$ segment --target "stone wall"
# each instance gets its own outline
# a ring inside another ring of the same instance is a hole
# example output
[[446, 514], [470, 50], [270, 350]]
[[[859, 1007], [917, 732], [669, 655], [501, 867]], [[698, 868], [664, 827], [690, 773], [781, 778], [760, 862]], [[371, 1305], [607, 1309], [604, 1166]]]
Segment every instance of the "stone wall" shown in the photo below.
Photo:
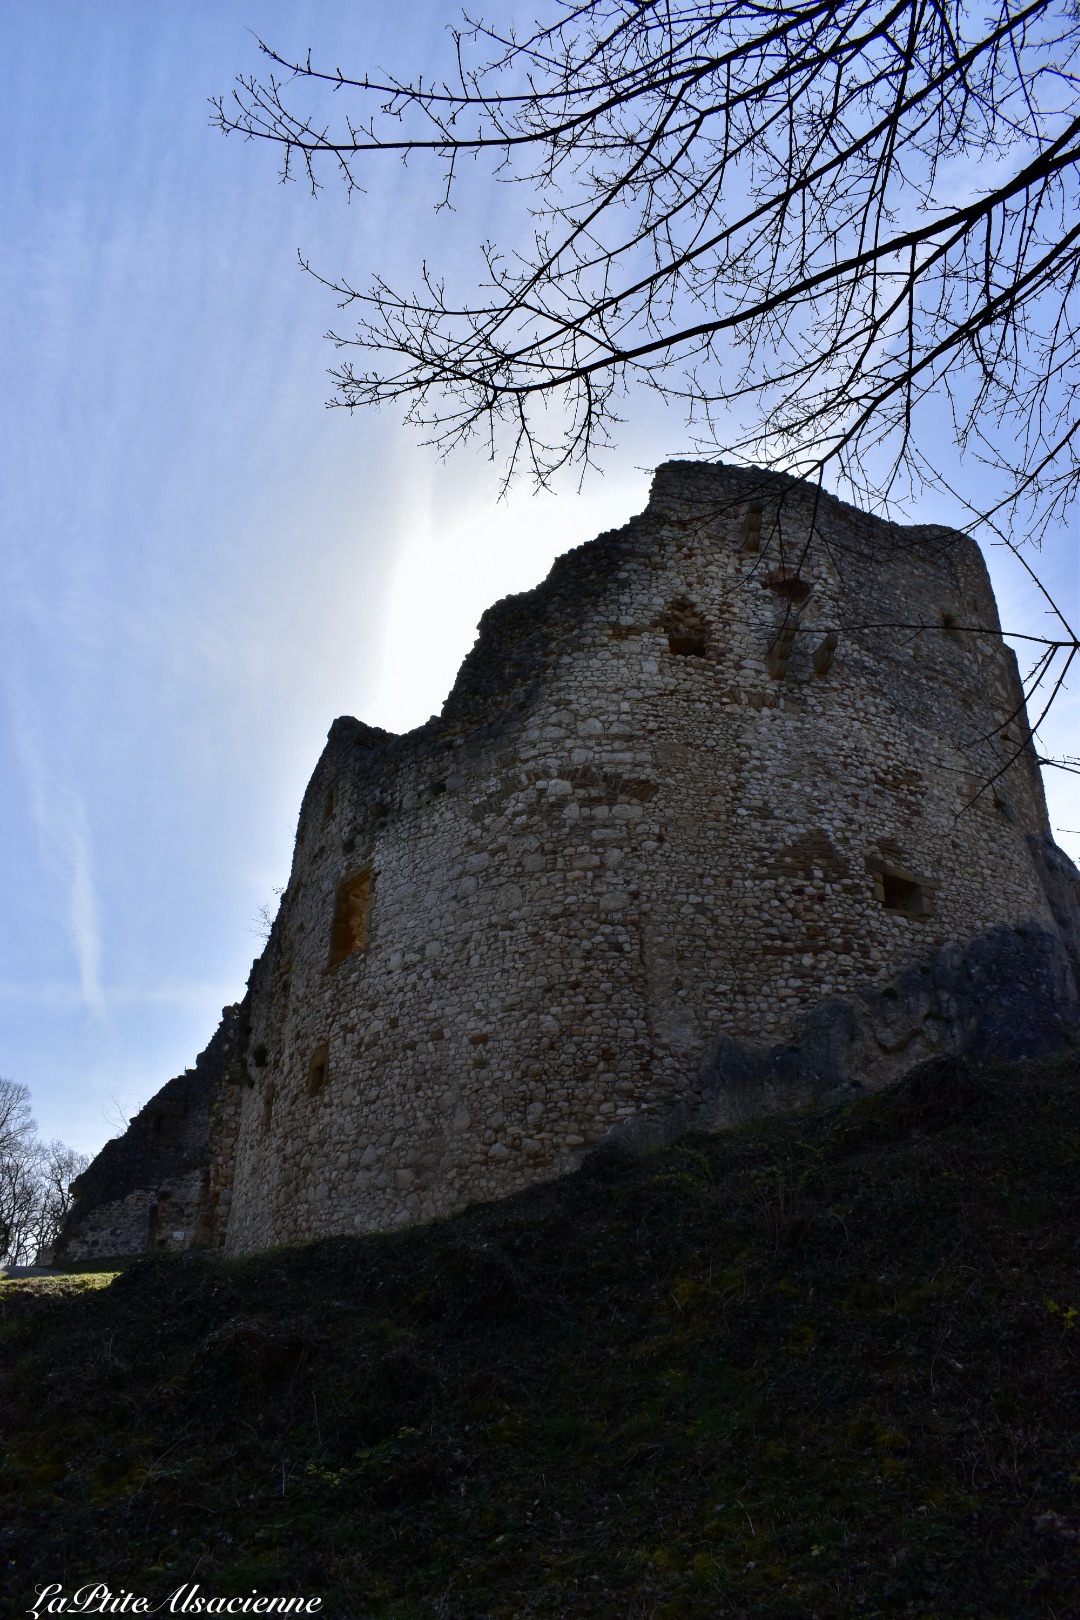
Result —
[[54, 1263], [61, 1264], [157, 1250], [218, 1246], [224, 1241], [243, 1068], [240, 1050], [246, 1037], [246, 1004], [224, 1007], [220, 1027], [194, 1067], [166, 1084], [134, 1118], [123, 1135], [110, 1141], [73, 1185], [75, 1202], [54, 1248]]
[[[826, 1004], [863, 1007], [912, 970], [963, 977], [978, 941], [1024, 930], [1050, 963], [1039, 982], [1063, 1005], [1057, 1035], [1067, 1034], [1075, 992], [1064, 952], [1076, 923], [1076, 872], [1051, 842], [1014, 656], [1002, 642], [988, 577], [976, 545], [954, 531], [881, 523], [785, 476], [675, 462], [659, 469], [648, 511], [626, 527], [561, 557], [543, 586], [491, 608], [440, 718], [402, 738], [345, 719], [335, 722], [302, 806], [293, 871], [267, 949], [252, 975], [246, 1085], [232, 1091], [237, 1154], [217, 1154], [219, 1224], [232, 1181], [226, 1245], [233, 1251], [428, 1218], [572, 1168], [590, 1146], [656, 1128], [707, 1101], [719, 1123], [729, 1091]], [[880, 1085], [897, 1068], [869, 1013], [856, 1013], [842, 1083]], [[809, 1100], [815, 1081], [757, 1087], [760, 1108]], [[945, 1045], [966, 1040], [963, 1018], [934, 1017]], [[732, 1047], [759, 1055], [733, 1080]]]

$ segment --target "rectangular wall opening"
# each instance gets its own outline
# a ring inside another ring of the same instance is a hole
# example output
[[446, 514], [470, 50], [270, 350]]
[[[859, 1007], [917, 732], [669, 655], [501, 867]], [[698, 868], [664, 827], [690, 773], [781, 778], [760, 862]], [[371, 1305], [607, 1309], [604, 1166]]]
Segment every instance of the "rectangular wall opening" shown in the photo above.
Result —
[[327, 1082], [329, 1070], [329, 1047], [327, 1042], [323, 1042], [315, 1049], [309, 1061], [307, 1081], [307, 1088], [309, 1095], [316, 1095], [323, 1090]]
[[371, 897], [372, 873], [368, 870], [344, 882], [338, 890], [333, 921], [329, 966], [334, 967], [346, 958], [365, 947], [367, 938], [367, 923]]
[[874, 897], [883, 910], [889, 910], [898, 917], [929, 917], [934, 908], [934, 894], [938, 893], [938, 881], [921, 876], [874, 854], [866, 856], [866, 868], [874, 881]]
[[883, 892], [882, 899], [884, 909], [908, 916], [923, 916], [927, 910], [926, 898], [922, 885], [916, 881], [886, 871], [880, 874]]
[[684, 596], [676, 598], [668, 604], [664, 622], [664, 626], [667, 632], [669, 649], [675, 656], [706, 657], [708, 649], [708, 627], [704, 617], [689, 598]]
[[933, 900], [938, 884], [898, 865], [888, 864], [877, 856], [867, 857], [867, 867], [873, 879], [875, 898], [884, 909], [897, 915], [915, 918], [931, 915], [933, 909]]

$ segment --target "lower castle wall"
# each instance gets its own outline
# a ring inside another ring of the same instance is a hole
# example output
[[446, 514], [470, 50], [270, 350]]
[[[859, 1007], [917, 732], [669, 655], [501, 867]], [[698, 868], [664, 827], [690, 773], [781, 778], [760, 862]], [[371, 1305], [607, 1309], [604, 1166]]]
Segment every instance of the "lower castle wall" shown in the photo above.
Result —
[[151, 1187], [138, 1187], [117, 1200], [97, 1206], [79, 1215], [77, 1229], [69, 1230], [55, 1258], [68, 1264], [153, 1251], [178, 1252], [198, 1245], [206, 1199], [206, 1170], [196, 1168], [184, 1177]]
[[231, 1186], [242, 1074], [242, 1049], [247, 1029], [246, 1007], [240, 1004], [224, 1008], [219, 1028], [192, 1068], [167, 1083], [130, 1123], [123, 1135], [109, 1142], [73, 1185], [74, 1202], [54, 1246], [54, 1260], [61, 1264], [161, 1250], [171, 1251], [223, 1244]]

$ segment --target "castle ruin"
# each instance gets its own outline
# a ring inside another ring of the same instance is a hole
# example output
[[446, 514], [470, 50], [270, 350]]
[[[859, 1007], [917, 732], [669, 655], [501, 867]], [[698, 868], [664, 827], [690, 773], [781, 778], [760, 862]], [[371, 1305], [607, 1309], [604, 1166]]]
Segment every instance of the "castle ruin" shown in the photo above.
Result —
[[1052, 842], [1015, 656], [1003, 642], [987, 571], [975, 542], [952, 530], [879, 521], [785, 475], [678, 461], [658, 469], [648, 509], [625, 527], [561, 556], [541, 586], [491, 607], [440, 716], [402, 737], [339, 718], [302, 802], [291, 878], [242, 1007], [228, 1009], [176, 1175], [137, 1146], [153, 1136], [161, 1098], [148, 1104], [128, 1149], [111, 1142], [85, 1176], [59, 1251], [67, 1259], [205, 1243], [236, 1252], [430, 1219], [571, 1170], [598, 1144], [645, 1145], [773, 1110], [856, 1096], [944, 1049], [1032, 1056], [1076, 1037], [1080, 941], [1079, 873]]

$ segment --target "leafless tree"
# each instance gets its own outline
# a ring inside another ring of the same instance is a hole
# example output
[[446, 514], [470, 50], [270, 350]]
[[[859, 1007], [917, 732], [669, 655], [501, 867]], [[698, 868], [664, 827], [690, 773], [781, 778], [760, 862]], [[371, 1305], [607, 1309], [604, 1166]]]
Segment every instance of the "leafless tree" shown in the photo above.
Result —
[[265, 942], [270, 939], [275, 917], [280, 906], [280, 899], [285, 891], [284, 886], [274, 887], [273, 891], [276, 901], [261, 902], [257, 907], [255, 917], [249, 930]]
[[51, 1246], [70, 1205], [70, 1183], [88, 1164], [88, 1159], [56, 1141], [43, 1145], [38, 1138], [36, 1124], [31, 1114], [28, 1087], [0, 1077], [0, 1261], [18, 1265], [30, 1263]]
[[[267, 80], [245, 79], [218, 111], [220, 126], [280, 144], [286, 174], [300, 167], [314, 188], [326, 162], [354, 189], [373, 152], [444, 158], [448, 198], [463, 157], [491, 152], [501, 177], [526, 179], [540, 223], [527, 250], [485, 247], [486, 284], [478, 301], [458, 300], [425, 268], [420, 294], [337, 287], [361, 319], [352, 343], [382, 359], [372, 371], [345, 364], [338, 375], [342, 404], [406, 400], [417, 421], [444, 443], [509, 418], [515, 446], [542, 479], [567, 460], [589, 456], [611, 431], [615, 396], [636, 379], [683, 403], [716, 447], [812, 475], [831, 465], [838, 477], [880, 490], [883, 445], [895, 475], [933, 476], [935, 459], [921, 423], [940, 433], [946, 404], [957, 443], [1004, 474], [1010, 489], [1059, 512], [1080, 480], [1076, 411], [1077, 314], [1080, 19], [1072, 0], [974, 6], [959, 0], [800, 0], [785, 7], [727, 0], [581, 0], [521, 36], [475, 23], [457, 32], [454, 82], [353, 78], [265, 50], [274, 67]], [[754, 402], [752, 427], [732, 441], [719, 412], [744, 399]], [[319, 97], [295, 95], [297, 84], [330, 92], [335, 123]], [[560, 435], [553, 438], [545, 405], [555, 399]]]
[[34, 1253], [40, 1257], [50, 1253], [72, 1204], [71, 1184], [90, 1163], [88, 1156], [76, 1152], [57, 1139], [40, 1146], [38, 1158], [38, 1193]]
[[33, 1219], [36, 1187], [35, 1167], [36, 1125], [31, 1115], [28, 1088], [0, 1077], [0, 1258], [23, 1264]]
[[[335, 337], [345, 356], [335, 375], [338, 405], [397, 402], [426, 438], [445, 448], [479, 433], [542, 483], [567, 464], [588, 464], [614, 434], [623, 397], [638, 383], [683, 408], [696, 449], [820, 479], [874, 507], [933, 485], [953, 493], [969, 526], [988, 525], [1010, 544], [1063, 517], [1080, 487], [1078, 351], [1080, 13], [1075, 0], [803, 0], [772, 6], [750, 0], [554, 0], [550, 19], [520, 32], [468, 20], [454, 33], [454, 73], [443, 81], [360, 75], [285, 58], [263, 43], [270, 73], [241, 79], [216, 113], [221, 129], [277, 144], [285, 177], [303, 176], [314, 190], [334, 170], [351, 193], [380, 153], [442, 162], [441, 205], [452, 203], [464, 160], [488, 158], [497, 179], [525, 181], [529, 241], [482, 245], [476, 296], [458, 295], [425, 263], [417, 290], [328, 280], [358, 327]], [[1054, 684], [1078, 643], [1066, 623], [1048, 643]]]

